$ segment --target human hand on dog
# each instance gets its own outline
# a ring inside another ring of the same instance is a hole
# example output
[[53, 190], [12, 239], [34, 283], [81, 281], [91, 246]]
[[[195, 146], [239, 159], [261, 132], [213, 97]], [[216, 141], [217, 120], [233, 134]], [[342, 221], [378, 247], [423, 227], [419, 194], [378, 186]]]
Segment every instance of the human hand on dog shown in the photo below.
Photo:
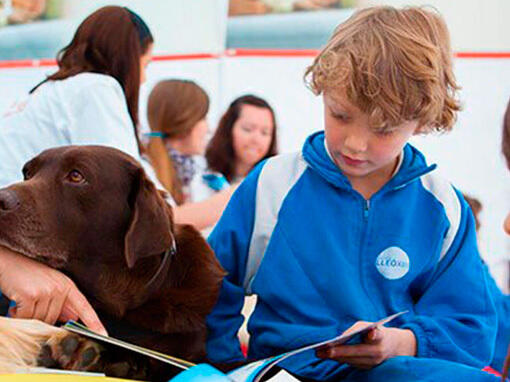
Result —
[[34, 318], [53, 325], [56, 321], [80, 320], [92, 330], [106, 335], [106, 331], [92, 307], [76, 286], [73, 281], [62, 273], [43, 264], [11, 251], [0, 246], [0, 290], [10, 299], [16, 302], [16, 306], [10, 310], [11, 316], [18, 318]]
[[[374, 329], [370, 330], [363, 340], [361, 344], [345, 345], [340, 345], [327, 349], [321, 349], [316, 352], [316, 356], [320, 358], [332, 359], [342, 363], [347, 363], [357, 368], [364, 369], [369, 369], [381, 363], [387, 359], [398, 356], [416, 356], [416, 339], [412, 330], [387, 327], [383, 326], [379, 326]], [[360, 329], [368, 324], [368, 322], [358, 321], [343, 333], [345, 334]]]

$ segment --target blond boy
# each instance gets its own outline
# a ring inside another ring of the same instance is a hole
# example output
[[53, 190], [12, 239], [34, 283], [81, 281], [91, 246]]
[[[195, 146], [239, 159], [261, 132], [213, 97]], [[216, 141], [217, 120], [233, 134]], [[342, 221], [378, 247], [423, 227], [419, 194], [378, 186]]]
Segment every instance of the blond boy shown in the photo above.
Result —
[[[242, 319], [240, 312], [244, 294], [256, 294], [259, 300], [248, 325], [251, 336], [248, 358], [261, 359], [331, 338], [350, 328], [405, 310], [410, 311], [389, 325], [370, 332], [362, 344], [342, 346], [318, 354], [308, 353], [286, 360], [281, 366], [302, 380], [369, 380], [379, 368], [364, 372], [380, 364], [395, 365], [395, 357], [404, 355], [405, 363], [418, 358], [438, 360], [443, 370], [455, 370], [459, 363], [479, 367], [490, 361], [496, 326], [495, 312], [488, 293], [477, 248], [473, 217], [460, 193], [435, 173], [436, 165], [428, 165], [420, 152], [407, 142], [413, 135], [452, 129], [459, 106], [455, 94], [457, 87], [453, 73], [447, 26], [437, 13], [421, 8], [376, 7], [359, 11], [338, 27], [307, 73], [310, 88], [324, 100], [324, 130], [310, 136], [299, 153], [278, 156], [263, 163], [251, 173], [238, 189], [209, 240], [222, 264], [228, 272], [218, 304], [209, 318], [208, 354], [212, 362], [235, 363], [243, 360], [236, 334]], [[427, 362], [418, 365], [427, 368]]]

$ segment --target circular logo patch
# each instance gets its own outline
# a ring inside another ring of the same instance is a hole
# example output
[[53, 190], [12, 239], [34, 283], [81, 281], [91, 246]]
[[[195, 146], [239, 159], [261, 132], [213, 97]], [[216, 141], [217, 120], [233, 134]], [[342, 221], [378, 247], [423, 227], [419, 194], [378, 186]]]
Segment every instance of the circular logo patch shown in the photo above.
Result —
[[376, 260], [376, 267], [379, 272], [386, 278], [392, 280], [401, 278], [408, 273], [410, 265], [409, 257], [407, 255], [403, 250], [397, 247], [389, 247], [379, 254]]

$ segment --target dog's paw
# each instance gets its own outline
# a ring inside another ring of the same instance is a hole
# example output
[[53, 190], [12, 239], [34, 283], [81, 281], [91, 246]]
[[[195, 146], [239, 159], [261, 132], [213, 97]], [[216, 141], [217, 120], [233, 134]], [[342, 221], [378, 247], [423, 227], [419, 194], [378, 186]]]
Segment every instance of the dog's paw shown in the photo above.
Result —
[[69, 370], [92, 371], [98, 371], [102, 369], [102, 361], [101, 356], [105, 349], [96, 342], [72, 333], [63, 332], [51, 337], [42, 347], [38, 359], [38, 364], [45, 367], [58, 368]]

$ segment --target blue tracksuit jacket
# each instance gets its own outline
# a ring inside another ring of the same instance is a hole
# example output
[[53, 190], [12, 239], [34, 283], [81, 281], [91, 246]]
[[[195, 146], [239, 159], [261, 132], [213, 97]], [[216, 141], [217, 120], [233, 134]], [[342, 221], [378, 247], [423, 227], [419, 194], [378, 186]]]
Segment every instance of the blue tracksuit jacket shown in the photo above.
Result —
[[[223, 283], [219, 301], [208, 319], [208, 357], [215, 362], [233, 362], [243, 359], [236, 333], [243, 320], [240, 313], [245, 293], [256, 293], [258, 302], [248, 325], [250, 335], [249, 358], [260, 359], [334, 337], [359, 320], [373, 321], [402, 310], [410, 311], [389, 325], [412, 330], [417, 338], [417, 357], [442, 359], [479, 367], [489, 364], [494, 344], [497, 322], [493, 303], [489, 295], [476, 242], [474, 222], [469, 208], [458, 191], [436, 174], [435, 165], [428, 166], [422, 154], [410, 145], [405, 145], [399, 170], [387, 184], [367, 201], [352, 188], [348, 180], [331, 160], [325, 148], [324, 133], [319, 131], [308, 138], [301, 153], [281, 155], [267, 160], [252, 171], [235, 193], [208, 241], [228, 274]], [[283, 366], [296, 374], [319, 380], [329, 380], [345, 374], [346, 366], [333, 361], [316, 359], [311, 352], [286, 360]]]

